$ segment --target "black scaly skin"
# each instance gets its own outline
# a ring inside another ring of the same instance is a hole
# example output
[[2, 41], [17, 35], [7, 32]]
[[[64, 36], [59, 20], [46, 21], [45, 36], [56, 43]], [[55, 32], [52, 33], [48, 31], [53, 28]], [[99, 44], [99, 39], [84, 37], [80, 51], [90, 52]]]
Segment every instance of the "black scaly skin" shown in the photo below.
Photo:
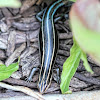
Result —
[[[67, 0], [59, 0], [57, 1], [45, 9], [44, 14], [43, 12], [42, 25], [42, 34], [40, 32], [40, 43], [43, 43], [41, 44], [40, 44], [41, 60], [41, 69], [39, 77], [38, 87], [40, 92], [43, 93], [46, 91], [50, 84], [52, 79], [52, 69], [54, 65], [54, 62], [56, 55], [58, 47], [58, 37], [56, 32], [55, 34], [54, 25], [53, 17], [58, 8], [64, 5], [69, 1]], [[42, 35], [42, 39], [41, 38]], [[42, 47], [43, 45], [43, 49]]]

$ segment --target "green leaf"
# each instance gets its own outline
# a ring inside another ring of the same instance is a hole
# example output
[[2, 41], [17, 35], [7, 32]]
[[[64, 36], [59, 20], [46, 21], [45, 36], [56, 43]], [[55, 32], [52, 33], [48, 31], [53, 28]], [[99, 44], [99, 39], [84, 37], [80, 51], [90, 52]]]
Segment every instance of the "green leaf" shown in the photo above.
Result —
[[12, 7], [17, 8], [21, 6], [21, 2], [20, 4], [19, 0], [0, 0], [0, 7]]
[[77, 2], [73, 4], [72, 8], [70, 12], [70, 21], [73, 35], [75, 38], [75, 39], [84, 52], [86, 52], [96, 63], [100, 65], [100, 4], [99, 0], [77, 0]]
[[78, 45], [77, 45], [75, 41], [74, 42], [74, 43], [70, 51], [70, 55], [68, 59], [67, 59], [63, 65], [63, 69], [61, 77], [61, 81], [60, 88], [62, 92], [63, 93], [67, 93], [68, 90], [69, 92], [69, 87], [70, 81], [73, 76], [75, 73], [80, 61], [81, 54], [81, 50]]
[[13, 63], [7, 67], [4, 65], [0, 65], [0, 81], [1, 81], [10, 77], [13, 72], [17, 71], [19, 67], [18, 62], [17, 63]]
[[74, 41], [76, 44], [77, 44], [81, 51], [81, 58], [83, 62], [83, 64], [86, 70], [92, 74], [94, 73], [91, 68], [87, 60], [87, 56], [85, 52], [81, 49], [74, 37], [73, 35]]
[[74, 37], [73, 36], [73, 41], [74, 43], [70, 51], [70, 55], [68, 59], [67, 59], [63, 65], [63, 69], [61, 77], [61, 81], [60, 88], [63, 94], [64, 93], [71, 93], [69, 89], [69, 86], [71, 78], [73, 77], [79, 64], [80, 60], [81, 59], [82, 59], [84, 63], [83, 64], [86, 70], [91, 73], [93, 74], [93, 72], [91, 68], [88, 63], [86, 54], [84, 53], [77, 43]]
[[89, 64], [88, 63], [86, 54], [82, 51], [81, 54], [81, 59], [83, 60], [83, 64], [86, 70], [92, 74], [94, 73], [91, 68]]
[[76, 2], [76, 0], [70, 0], [68, 1]]

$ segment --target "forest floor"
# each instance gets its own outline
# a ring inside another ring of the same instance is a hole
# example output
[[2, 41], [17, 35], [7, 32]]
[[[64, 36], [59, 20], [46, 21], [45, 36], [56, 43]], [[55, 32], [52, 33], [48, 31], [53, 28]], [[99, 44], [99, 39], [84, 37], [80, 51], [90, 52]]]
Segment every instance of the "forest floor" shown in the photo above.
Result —
[[[36, 18], [36, 14], [41, 11], [41, 6], [42, 8], [45, 6], [44, 1], [41, 5], [37, 5], [34, 0], [34, 4], [33, 2], [29, 3], [27, 2], [26, 4], [22, 5], [22, 7], [17, 9], [13, 8], [0, 8], [0, 55], [0, 64], [4, 64], [7, 66], [14, 62], [16, 62], [19, 56], [20, 56], [19, 70], [12, 74], [10, 78], [2, 81], [3, 82], [11, 85], [24, 86], [31, 88], [33, 90], [34, 90], [38, 91], [37, 86], [38, 79], [39, 75], [39, 72], [36, 72], [31, 82], [29, 83], [26, 81], [25, 80], [29, 75], [33, 67], [37, 67], [40, 65], [39, 58], [40, 58], [39, 51], [38, 35], [40, 31], [41, 26], [41, 22], [39, 22]], [[72, 90], [72, 92], [83, 91], [88, 91], [99, 90], [100, 88], [100, 66], [96, 65], [91, 59], [88, 55], [88, 61], [91, 67], [94, 72], [94, 74], [91, 74], [85, 70], [84, 65], [83, 67], [83, 62], [81, 61], [78, 68], [77, 67], [77, 71], [71, 81], [70, 86], [70, 90]], [[59, 48], [55, 62], [55, 64], [54, 69], [59, 68], [60, 68], [60, 73], [61, 73], [63, 68], [63, 64], [69, 56], [70, 54], [70, 48], [72, 47], [73, 43], [72, 34], [71, 30], [69, 26], [69, 19], [66, 19], [62, 18], [62, 19], [55, 23], [55, 29], [59, 37]], [[60, 84], [56, 83], [55, 78], [52, 81], [51, 85], [45, 93], [46, 94], [56, 94], [61, 93], [60, 88]], [[7, 89], [0, 87], [0, 98], [2, 97], [6, 97], [10, 95], [14, 96], [17, 95], [23, 95], [23, 93], [15, 92], [12, 90]], [[64, 13], [65, 10], [68, 15], [69, 11], [69, 8], [71, 7], [62, 7], [56, 14], [54, 17], [55, 19], [58, 15], [59, 16]], [[52, 72], [54, 73], [52, 74], [56, 76], [56, 72]], [[29, 6], [28, 7], [28, 8], [25, 7]], [[5, 94], [5, 95], [2, 94], [6, 93]]]

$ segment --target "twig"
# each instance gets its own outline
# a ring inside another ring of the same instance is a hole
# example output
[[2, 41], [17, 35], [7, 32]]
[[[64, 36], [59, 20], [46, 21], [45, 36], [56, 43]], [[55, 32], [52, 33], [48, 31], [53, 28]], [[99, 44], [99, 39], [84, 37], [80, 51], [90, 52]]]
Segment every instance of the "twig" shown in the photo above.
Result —
[[5, 82], [12, 84], [20, 85], [25, 86], [32, 88], [37, 88], [37, 84], [32, 82], [27, 82], [23, 80], [13, 79], [15, 78], [10, 78], [2, 81]]
[[30, 89], [26, 87], [20, 86], [13, 86], [0, 82], [0, 86], [4, 88], [11, 89], [11, 90], [20, 91], [31, 96], [40, 100], [44, 100], [41, 94], [38, 93], [33, 91]]

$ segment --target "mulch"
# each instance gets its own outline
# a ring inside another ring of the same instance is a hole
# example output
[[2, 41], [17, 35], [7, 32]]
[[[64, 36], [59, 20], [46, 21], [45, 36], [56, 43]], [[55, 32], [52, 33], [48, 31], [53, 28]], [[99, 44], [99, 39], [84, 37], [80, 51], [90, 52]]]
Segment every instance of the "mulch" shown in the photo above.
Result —
[[[48, 3], [47, 3], [42, 2], [42, 5], [40, 0], [37, 3], [37, 0], [21, 0], [22, 4], [23, 4], [21, 8], [0, 8], [0, 56], [0, 64], [10, 65], [11, 63], [16, 62], [19, 56], [20, 56], [20, 59], [19, 70], [12, 74], [12, 75], [9, 79], [3, 80], [3, 82], [8, 84], [13, 85], [26, 86], [34, 90], [38, 91], [37, 86], [39, 72], [36, 72], [31, 82], [29, 83], [26, 81], [25, 80], [29, 75], [32, 68], [40, 65], [39, 59], [40, 55], [39, 54], [38, 35], [40, 31], [41, 26], [41, 22], [39, 22], [36, 18], [36, 14], [41, 11], [41, 8], [45, 8], [45, 4], [47, 7]], [[83, 62], [81, 61], [78, 68], [76, 73], [72, 79], [70, 85], [70, 90], [75, 91], [73, 92], [80, 91], [86, 91], [99, 90], [100, 88], [100, 67], [92, 61], [90, 57], [88, 55], [88, 61], [91, 67], [94, 72], [92, 75], [86, 71], [83, 65]], [[70, 48], [72, 47], [73, 43], [72, 34], [71, 30], [69, 26], [69, 20], [64, 18], [62, 18], [62, 19], [55, 23], [55, 29], [59, 37], [59, 48], [55, 62], [55, 64], [54, 69], [59, 68], [60, 68], [60, 73], [61, 73], [63, 68], [63, 64], [69, 56], [70, 54]], [[55, 94], [56, 93], [61, 93], [59, 85], [61, 84], [56, 83], [55, 79], [53, 79], [50, 87], [45, 93]], [[0, 97], [2, 97], [2, 93], [6, 93], [5, 97], [11, 93], [11, 94], [15, 95], [19, 95], [19, 93], [17, 92], [12, 92], [12, 90], [8, 90], [0, 87]], [[58, 15], [59, 16], [65, 12], [65, 10], [68, 15], [70, 9], [71, 5], [68, 7], [63, 7], [59, 10], [57, 12], [55, 16], [55, 19]], [[55, 71], [54, 74], [56, 74]]]

